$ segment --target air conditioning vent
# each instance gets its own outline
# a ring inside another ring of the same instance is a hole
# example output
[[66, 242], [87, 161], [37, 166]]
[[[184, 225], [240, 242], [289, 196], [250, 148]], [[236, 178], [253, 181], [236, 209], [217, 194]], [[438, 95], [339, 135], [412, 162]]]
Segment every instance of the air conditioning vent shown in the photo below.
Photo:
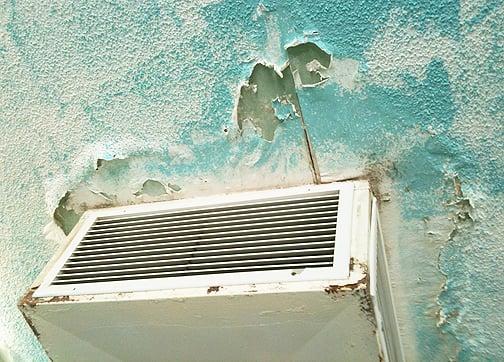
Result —
[[[88, 220], [82, 223], [77, 234], [53, 274], [52, 278], [38, 289], [37, 294], [41, 296], [88, 293], [99, 293], [148, 289], [156, 287], [144, 282], [163, 279], [162, 285], [166, 287], [194, 286], [213, 281], [231, 281], [234, 275], [239, 277], [233, 282], [251, 282], [267, 279], [271, 281], [285, 281], [285, 275], [305, 274], [300, 279], [314, 277], [305, 270], [318, 270], [334, 278], [339, 271], [348, 269], [348, 248], [344, 247], [339, 249], [340, 259], [335, 259], [338, 236], [345, 238], [344, 226], [338, 234], [338, 218], [344, 193], [341, 189], [325, 185], [263, 192], [255, 192], [209, 198], [192, 199], [87, 212]], [[284, 271], [279, 274], [263, 274], [274, 271]], [[350, 240], [340, 240], [342, 245], [348, 244]]]
[[87, 211], [59, 250], [20, 302], [20, 309], [52, 360], [138, 361], [171, 359], [184, 361], [289, 360], [343, 360], [374, 361], [404, 361], [378, 217], [377, 202], [373, 199], [366, 181], [354, 181], [193, 198]]
[[338, 204], [338, 192], [331, 192], [277, 201], [264, 201], [238, 205], [159, 214], [146, 213], [123, 217], [110, 217], [98, 218], [58, 274], [53, 284], [87, 283], [91, 282], [140, 279], [208, 274], [272, 270], [290, 268], [329, 267], [333, 265], [333, 260]]

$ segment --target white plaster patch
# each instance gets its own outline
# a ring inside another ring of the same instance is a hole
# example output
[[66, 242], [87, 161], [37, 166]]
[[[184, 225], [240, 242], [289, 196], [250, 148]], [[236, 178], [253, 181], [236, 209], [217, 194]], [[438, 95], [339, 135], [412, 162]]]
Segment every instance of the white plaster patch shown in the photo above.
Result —
[[217, 134], [213, 133], [211, 133], [207, 130], [196, 129], [190, 132], [192, 133], [190, 134], [191, 140], [194, 145], [201, 145], [207, 143], [211, 143], [216, 142], [219, 138]]
[[260, 53], [260, 58], [263, 59], [266, 64], [270, 64], [281, 77], [281, 66], [277, 65], [284, 63], [285, 57], [281, 43], [281, 39], [276, 16], [271, 12], [270, 12], [260, 3], [256, 12], [256, 19], [263, 16], [265, 19], [267, 37], [264, 51]]
[[404, 26], [399, 22], [399, 18], [407, 16], [402, 10], [394, 10], [391, 14], [387, 23], [365, 53], [368, 68], [367, 81], [391, 87], [399, 87], [403, 85], [402, 75], [409, 74], [422, 80], [425, 76], [426, 66], [433, 60], [437, 58], [442, 59], [451, 76], [456, 68], [453, 61], [457, 45], [454, 41], [437, 33], [433, 29], [423, 34], [417, 31], [412, 24]]
[[67, 237], [66, 236], [63, 231], [54, 221], [55, 220], [51, 220], [44, 228], [43, 232], [44, 236], [47, 240], [50, 240], [55, 242], [60, 245], [62, 245], [65, 241]]
[[179, 144], [177, 145], [173, 145], [168, 147], [168, 152], [170, 156], [171, 158], [172, 156], [171, 164], [175, 164], [184, 163], [190, 162], [194, 160], [194, 154], [190, 147], [184, 144]]
[[316, 58], [306, 64], [306, 68], [309, 72], [313, 72], [318, 74], [322, 80], [316, 84], [304, 85], [306, 87], [312, 87], [320, 85], [327, 82], [330, 83], [336, 83], [342, 88], [348, 91], [356, 91], [361, 89], [358, 81], [359, 75], [359, 61], [349, 58], [338, 59], [332, 57], [328, 68], [324, 67]]
[[360, 86], [358, 82], [359, 74], [359, 62], [356, 60], [348, 58], [341, 59], [331, 58], [331, 62], [328, 69], [324, 69], [322, 68], [319, 72], [323, 78], [328, 78], [330, 82], [334, 82], [344, 89], [350, 91], [356, 91], [360, 89]]
[[77, 154], [72, 163], [72, 168], [66, 173], [60, 173], [45, 180], [45, 200], [48, 214], [52, 215], [53, 211], [58, 205], [59, 200], [64, 196], [66, 192], [76, 186], [77, 182], [80, 182], [90, 170], [96, 168], [96, 163], [98, 159], [110, 160], [115, 159], [124, 159], [128, 157], [132, 154], [144, 152], [150, 153], [163, 152], [166, 147], [158, 140], [147, 142], [138, 139], [125, 137], [120, 141], [104, 141], [84, 146]]
[[185, 26], [190, 26], [192, 30], [191, 35], [196, 35], [206, 31], [208, 25], [207, 23], [200, 14], [199, 10], [204, 6], [214, 3], [219, 2], [212, 0], [200, 0], [196, 1], [178, 1], [173, 3], [176, 13], [179, 18], [183, 20]]
[[[503, 131], [504, 125], [501, 117], [487, 113], [502, 91], [502, 85], [498, 78], [494, 76], [494, 69], [504, 67], [504, 62], [496, 60], [494, 67], [489, 67], [484, 64], [494, 57], [494, 33], [488, 29], [497, 25], [504, 15], [504, 5], [480, 21], [482, 22], [472, 28], [462, 27], [462, 39], [458, 42], [442, 36], [432, 28], [425, 33], [418, 32], [411, 23], [405, 26], [400, 24], [399, 18], [407, 16], [404, 11], [397, 9], [391, 12], [390, 19], [365, 53], [368, 70], [365, 75], [366, 82], [379, 84], [391, 87], [401, 87], [404, 83], [402, 78], [405, 73], [424, 80], [426, 66], [435, 59], [442, 60], [450, 79], [454, 101], [458, 109], [452, 128], [453, 133], [464, 138], [470, 148], [482, 153], [481, 145], [488, 145], [488, 139], [496, 139]], [[463, 1], [461, 5], [462, 23], [479, 14], [482, 6], [481, 2], [471, 2]], [[496, 146], [492, 149], [496, 160], [504, 160], [504, 148]], [[465, 97], [469, 87], [473, 96], [469, 98]]]
[[[452, 86], [455, 91], [453, 95], [459, 110], [453, 123], [452, 130], [456, 135], [463, 137], [469, 147], [483, 156], [491, 154], [493, 159], [504, 167], [504, 148], [499, 140], [501, 139], [504, 131], [504, 112], [495, 105], [502, 94], [502, 78], [495, 75], [504, 68], [504, 58], [495, 56], [495, 43], [499, 41], [489, 29], [493, 26], [502, 27], [502, 18], [504, 18], [504, 5], [500, 9], [487, 16], [479, 25], [474, 27], [464, 35], [463, 43], [460, 47], [457, 58], [457, 66], [462, 77], [459, 81], [453, 82]], [[500, 44], [502, 47], [503, 41], [501, 36]], [[465, 96], [470, 91], [471, 97]], [[493, 146], [489, 153], [489, 145]]]
[[384, 136], [384, 142], [387, 146], [387, 158], [391, 160], [396, 160], [400, 159], [409, 150], [416, 146], [424, 144], [428, 139], [431, 135], [427, 133], [421, 131], [419, 127], [417, 127], [408, 129], [401, 134], [387, 133]]
[[317, 147], [317, 160], [321, 173], [321, 177], [326, 181], [333, 181], [342, 180], [359, 177], [364, 174], [364, 168], [365, 160], [359, 156], [349, 147], [341, 143], [336, 143], [332, 141], [326, 141]]
[[6, 345], [2, 342], [0, 340], [0, 360], [6, 362], [12, 362], [13, 360], [13, 359], [9, 350]]
[[317, 72], [321, 70], [326, 68], [316, 59], [313, 59], [313, 60], [307, 63], [306, 65], [306, 69], [310, 72]]
[[[334, 181], [365, 176], [367, 160], [357, 155], [354, 150], [343, 144], [330, 141], [326, 141], [317, 147], [318, 163], [323, 176], [326, 180]], [[384, 161], [400, 159], [402, 155], [412, 148], [425, 143], [431, 135], [422, 131], [418, 128], [413, 128], [407, 130], [401, 134], [386, 133], [383, 137], [383, 143], [387, 145], [387, 151], [382, 158]]]
[[488, 0], [461, 0], [460, 3], [459, 18], [461, 26], [476, 16], [481, 12], [484, 6], [488, 4]]
[[268, 11], [268, 10], [265, 5], [261, 2], [257, 5], [255, 13], [252, 16], [252, 20], [256, 21], [261, 17], [265, 15]]

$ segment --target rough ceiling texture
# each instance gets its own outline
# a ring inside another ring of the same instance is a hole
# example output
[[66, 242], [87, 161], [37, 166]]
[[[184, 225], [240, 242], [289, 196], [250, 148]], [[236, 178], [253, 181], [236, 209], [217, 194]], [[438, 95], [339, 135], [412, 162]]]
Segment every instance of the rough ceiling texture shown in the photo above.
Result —
[[222, 0], [172, 1], [0, 1], [0, 359], [45, 361], [45, 356], [15, 305], [56, 249], [64, 236], [86, 208], [156, 201], [202, 194], [310, 183], [319, 173], [334, 180], [366, 176], [381, 200], [384, 227], [405, 350], [410, 360], [498, 360], [504, 358], [504, 276], [499, 271], [504, 263], [504, 229], [500, 224], [504, 214], [504, 56], [504, 8], [501, 2], [489, 0], [385, 1], [274, 1]]

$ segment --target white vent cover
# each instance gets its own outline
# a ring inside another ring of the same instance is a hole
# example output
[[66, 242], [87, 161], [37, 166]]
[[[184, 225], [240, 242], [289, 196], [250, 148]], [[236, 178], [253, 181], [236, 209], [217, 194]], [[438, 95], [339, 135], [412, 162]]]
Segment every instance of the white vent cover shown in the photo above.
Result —
[[69, 237], [69, 243], [33, 296], [40, 297], [139, 291], [204, 286], [242, 284], [268, 282], [281, 282], [347, 278], [349, 273], [352, 190], [349, 184], [316, 185], [277, 190], [243, 193], [88, 211]]

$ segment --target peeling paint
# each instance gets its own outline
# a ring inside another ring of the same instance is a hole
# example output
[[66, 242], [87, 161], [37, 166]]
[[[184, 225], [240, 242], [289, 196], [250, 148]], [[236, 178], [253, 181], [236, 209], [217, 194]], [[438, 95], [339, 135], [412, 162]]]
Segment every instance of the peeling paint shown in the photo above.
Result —
[[262, 136], [268, 141], [272, 141], [276, 129], [284, 119], [277, 116], [276, 109], [272, 103], [276, 102], [287, 105], [290, 104], [295, 109], [294, 114], [299, 113], [299, 107], [295, 93], [294, 81], [289, 67], [285, 67], [279, 75], [273, 67], [262, 64], [256, 64], [250, 77], [247, 85], [242, 86], [237, 108], [237, 116], [239, 129], [243, 129], [243, 122], [251, 122], [260, 132]]
[[[168, 182], [165, 184], [157, 180], [148, 178], [139, 187], [138, 174], [136, 176], [135, 159], [125, 158], [108, 160], [98, 159], [96, 169], [90, 178], [81, 182], [72, 191], [67, 191], [65, 195], [60, 201], [53, 215], [55, 222], [67, 236], [85, 211], [89, 209], [117, 206], [122, 206], [144, 202], [154, 202], [172, 199], [174, 194], [181, 191], [181, 187], [176, 184]], [[148, 177], [146, 172], [144, 177]]]
[[287, 50], [290, 64], [296, 85], [301, 86], [310, 86], [317, 85], [327, 79], [322, 76], [320, 70], [329, 68], [331, 60], [331, 55], [319, 48], [316, 44], [309, 42], [288, 47]]
[[[382, 215], [405, 348], [409, 360], [500, 360], [504, 354], [504, 324], [501, 298], [504, 282], [494, 269], [503, 263], [503, 183], [502, 34], [503, 7], [499, 2], [463, 1], [386, 2], [382, 1], [347, 2], [335, 6], [331, 2], [213, 1], [190, 3], [125, 3], [117, 7], [101, 1], [43, 6], [34, 2], [6, 2], [0, 13], [0, 152], [3, 156], [0, 165], [0, 254], [7, 263], [1, 263], [0, 338], [16, 359], [47, 360], [14, 306], [21, 290], [26, 288], [59, 245], [43, 238], [42, 229], [53, 217], [66, 232], [86, 208], [147, 201], [135, 195], [148, 179], [163, 183], [169, 198], [312, 182], [312, 163], [327, 180], [370, 176], [382, 200]], [[252, 73], [264, 80], [267, 96], [259, 97], [263, 83], [241, 86], [245, 98], [236, 97], [237, 86]], [[231, 117], [241, 98], [240, 117]], [[310, 52], [288, 56], [295, 48]], [[96, 171], [96, 159], [105, 160]], [[266, 69], [255, 70], [262, 61]], [[287, 111], [290, 103], [296, 112]]]
[[149, 179], [144, 182], [141, 189], [137, 192], [134, 194], [137, 196], [147, 195], [148, 196], [155, 197], [165, 195], [167, 194], [167, 191], [164, 185], [160, 182], [155, 180], [151, 180]]
[[344, 59], [337, 59], [317, 46], [315, 43], [308, 42], [299, 44], [287, 48], [289, 59], [297, 87], [308, 87], [319, 86], [323, 84], [327, 81], [334, 82], [344, 89], [349, 91], [360, 90], [359, 79], [359, 61], [350, 58]]
[[35, 289], [31, 289], [19, 302], [19, 306], [28, 306], [32, 308], [36, 306], [36, 301], [33, 297], [33, 293], [35, 292]]
[[[18, 304], [20, 308], [35, 308], [37, 304], [37, 301], [33, 298], [33, 294], [35, 290], [36, 289], [32, 289], [20, 300]], [[22, 312], [24, 319], [28, 325], [35, 336], [37, 339], [40, 335], [40, 334], [35, 326], [35, 325], [31, 319], [27, 314], [23, 313]]]
[[331, 297], [334, 301], [339, 301], [341, 297], [348, 294], [357, 295], [360, 301], [359, 303], [359, 307], [361, 311], [372, 324], [376, 327], [376, 323], [371, 297], [369, 291], [369, 280], [367, 276], [360, 280], [355, 283], [344, 285], [330, 285], [324, 288], [324, 292]]
[[274, 110], [275, 117], [281, 122], [297, 117], [296, 110], [293, 104], [290, 103], [284, 99], [277, 98], [272, 101], [272, 106]]
[[71, 195], [68, 191], [63, 198], [59, 202], [58, 206], [54, 212], [53, 217], [55, 222], [63, 231], [67, 236], [76, 224], [80, 218], [81, 214], [77, 214], [74, 210], [69, 208], [68, 203]]

